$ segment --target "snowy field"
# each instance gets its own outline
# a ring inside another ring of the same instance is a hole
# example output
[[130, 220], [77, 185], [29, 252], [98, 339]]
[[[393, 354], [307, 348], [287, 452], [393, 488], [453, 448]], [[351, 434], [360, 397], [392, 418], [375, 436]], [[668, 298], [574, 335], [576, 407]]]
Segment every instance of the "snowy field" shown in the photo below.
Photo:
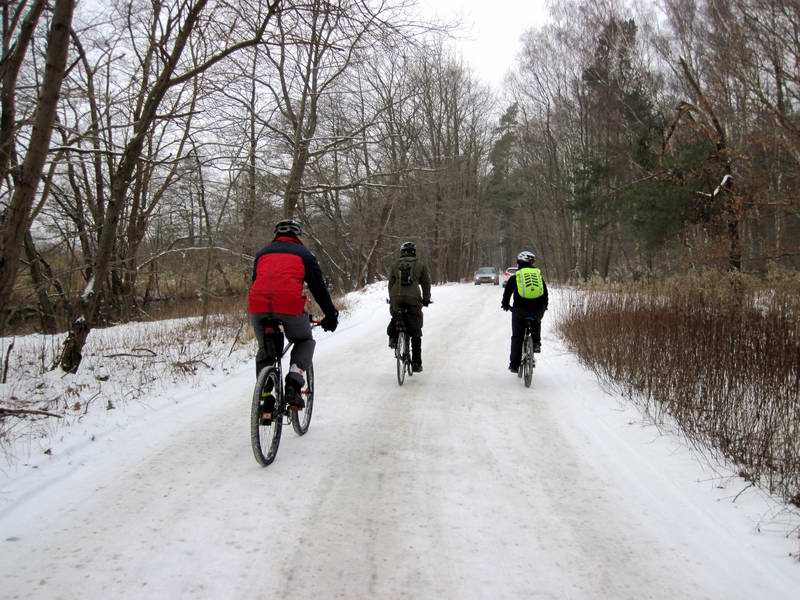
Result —
[[[249, 437], [249, 412], [254, 373], [244, 348], [227, 355], [232, 340], [218, 340], [202, 351], [203, 368], [193, 375], [174, 365], [202, 350], [190, 348], [167, 360], [156, 381], [145, 372], [137, 384], [119, 381], [143, 371], [132, 357], [130, 370], [116, 371], [95, 360], [93, 370], [39, 386], [11, 381], [0, 389], [1, 397], [72, 385], [81, 403], [64, 425], [37, 432], [30, 443], [17, 442], [0, 475], [0, 598], [82, 599], [131, 598], [329, 598], [778, 599], [800, 599], [799, 517], [721, 467], [711, 468], [673, 435], [660, 433], [617, 397], [603, 390], [553, 334], [550, 318], [560, 299], [556, 290], [545, 322], [543, 347], [530, 390], [506, 370], [511, 317], [499, 309], [500, 287], [452, 285], [433, 288], [434, 304], [425, 311], [424, 371], [397, 387], [392, 354], [386, 346], [386, 291], [380, 285], [351, 296], [350, 311], [334, 334], [317, 334], [315, 407], [309, 434], [301, 438], [286, 428], [276, 463], [264, 470], [252, 458]], [[113, 410], [106, 405], [109, 386], [119, 386]], [[85, 405], [103, 384], [102, 402]], [[166, 325], [165, 336], [180, 345], [179, 336]]]

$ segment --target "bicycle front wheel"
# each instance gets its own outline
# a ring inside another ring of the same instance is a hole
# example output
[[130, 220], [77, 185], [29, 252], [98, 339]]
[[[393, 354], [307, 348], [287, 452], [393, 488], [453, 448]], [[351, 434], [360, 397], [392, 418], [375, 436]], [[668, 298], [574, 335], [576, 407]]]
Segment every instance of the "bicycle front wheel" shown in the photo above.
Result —
[[525, 387], [530, 387], [532, 380], [534, 360], [533, 347], [533, 339], [531, 335], [527, 334], [524, 339], [523, 358], [523, 362], [522, 362], [524, 374], [524, 381]]
[[293, 428], [296, 433], [301, 436], [306, 433], [310, 424], [313, 409], [314, 389], [314, 377], [313, 364], [305, 372], [306, 381], [304, 388], [300, 391], [306, 407], [301, 411], [290, 411], [290, 416]]
[[[271, 464], [276, 457], [280, 441], [282, 428], [282, 393], [280, 375], [275, 367], [269, 366], [261, 370], [256, 383], [251, 408], [251, 443], [255, 459], [260, 465], [265, 467]], [[265, 418], [268, 413], [270, 418]]]
[[406, 355], [408, 351], [408, 338], [406, 332], [402, 331], [398, 333], [397, 342], [397, 346], [395, 351], [397, 375], [398, 386], [403, 386], [406, 371], [406, 364], [405, 366]]

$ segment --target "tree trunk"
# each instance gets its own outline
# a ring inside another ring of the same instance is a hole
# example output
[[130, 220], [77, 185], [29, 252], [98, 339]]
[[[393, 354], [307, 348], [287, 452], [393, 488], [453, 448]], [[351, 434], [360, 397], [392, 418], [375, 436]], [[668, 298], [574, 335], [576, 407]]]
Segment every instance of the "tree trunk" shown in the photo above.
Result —
[[307, 142], [301, 141], [298, 145], [288, 179], [284, 199], [284, 217], [291, 218], [295, 215], [301, 194], [303, 177], [309, 158], [309, 151]]
[[[39, 19], [46, 4], [44, 0], [36, 0], [21, 24], [19, 34], [16, 40], [10, 45], [10, 31], [4, 31], [2, 62], [0, 69], [2, 76], [0, 95], [0, 105], [2, 109], [0, 116], [0, 185], [5, 182], [11, 158], [15, 152], [14, 147], [15, 141], [14, 130], [16, 126], [16, 91], [18, 75], [25, 55], [32, 39]], [[4, 13], [10, 9], [9, 3], [4, 3], [3, 9]]]
[[30, 231], [25, 233], [24, 246], [33, 284], [35, 289], [39, 310], [42, 333], [49, 334], [54, 334], [57, 330], [57, 326], [55, 316], [55, 311], [47, 293], [49, 285], [42, 271], [46, 264], [36, 249]]
[[170, 85], [173, 74], [190, 34], [206, 4], [206, 0], [198, 0], [191, 10], [175, 42], [172, 52], [153, 86], [148, 93], [139, 119], [134, 126], [134, 134], [126, 146], [118, 167], [112, 177], [111, 192], [97, 250], [93, 276], [82, 296], [81, 305], [84, 313], [75, 321], [63, 347], [60, 365], [65, 372], [76, 372], [82, 358], [82, 350], [87, 338], [99, 315], [100, 303], [110, 270], [112, 253], [117, 234], [118, 223], [123, 211], [127, 193], [136, 164], [140, 157], [146, 137], [155, 118], [159, 106]]
[[17, 274], [25, 233], [29, 230], [31, 209], [47, 156], [58, 100], [67, 60], [72, 18], [75, 0], [56, 0], [51, 27], [48, 38], [45, 72], [27, 153], [0, 231], [0, 306], [8, 306]]

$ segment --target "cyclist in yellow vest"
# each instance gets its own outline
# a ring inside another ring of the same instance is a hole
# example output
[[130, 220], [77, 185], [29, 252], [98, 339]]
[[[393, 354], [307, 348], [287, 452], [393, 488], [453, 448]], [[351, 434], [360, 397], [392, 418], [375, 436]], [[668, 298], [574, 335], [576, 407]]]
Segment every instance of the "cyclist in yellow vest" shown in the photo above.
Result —
[[526, 318], [534, 318], [535, 324], [533, 331], [534, 352], [541, 352], [541, 320], [548, 306], [548, 291], [540, 270], [533, 266], [536, 258], [533, 252], [527, 251], [521, 251], [517, 257], [518, 269], [514, 277], [509, 278], [505, 286], [501, 306], [504, 311], [512, 311], [512, 306], [510, 302], [512, 294], [514, 298], [512, 318], [512, 332], [509, 370], [516, 374], [520, 365]]

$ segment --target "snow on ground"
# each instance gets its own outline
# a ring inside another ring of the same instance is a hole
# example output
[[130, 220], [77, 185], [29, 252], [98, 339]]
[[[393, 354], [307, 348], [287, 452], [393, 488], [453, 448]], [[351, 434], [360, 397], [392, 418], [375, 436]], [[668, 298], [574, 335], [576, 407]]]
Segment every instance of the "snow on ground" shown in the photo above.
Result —
[[286, 429], [277, 460], [264, 470], [255, 463], [249, 445], [249, 406], [254, 376], [250, 363], [226, 374], [217, 369], [187, 389], [176, 385], [123, 422], [97, 421], [83, 444], [58, 445], [42, 464], [9, 466], [0, 481], [0, 595], [4, 598], [467, 598], [797, 598], [800, 587], [797, 529], [800, 519], [755, 490], [722, 468], [710, 469], [672, 435], [662, 435], [616, 396], [606, 393], [556, 338], [546, 319], [544, 345], [530, 390], [506, 370], [510, 318], [500, 310], [497, 286], [452, 285], [434, 288], [434, 303], [425, 313], [424, 371], [398, 388], [384, 332], [387, 319], [384, 288], [378, 286], [350, 297], [351, 312], [334, 334], [319, 334], [315, 363], [317, 392], [310, 432], [301, 438]]
[[8, 468], [37, 466], [48, 459], [51, 452], [58, 454], [91, 441], [98, 435], [122, 429], [131, 421], [171, 403], [199, 385], [208, 388], [251, 359], [254, 346], [241, 320], [214, 314], [204, 335], [201, 331], [201, 318], [193, 318], [125, 324], [96, 330], [89, 336], [81, 366], [77, 374], [66, 374], [60, 370], [51, 370], [59, 355], [65, 335], [32, 335], [0, 339], [0, 355], [5, 357], [10, 349], [8, 382], [0, 385], [0, 406], [47, 411], [61, 418], [7, 419], [0, 445]]

